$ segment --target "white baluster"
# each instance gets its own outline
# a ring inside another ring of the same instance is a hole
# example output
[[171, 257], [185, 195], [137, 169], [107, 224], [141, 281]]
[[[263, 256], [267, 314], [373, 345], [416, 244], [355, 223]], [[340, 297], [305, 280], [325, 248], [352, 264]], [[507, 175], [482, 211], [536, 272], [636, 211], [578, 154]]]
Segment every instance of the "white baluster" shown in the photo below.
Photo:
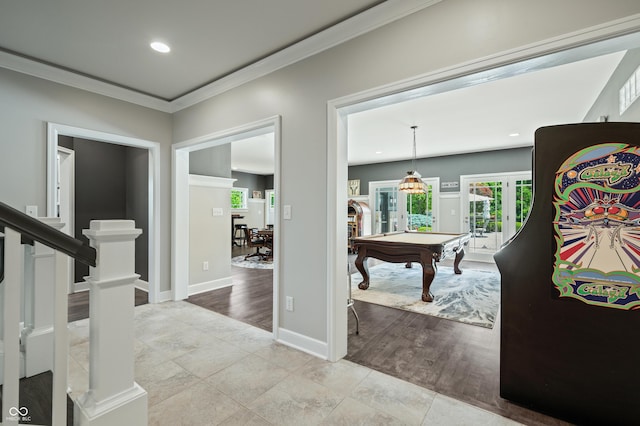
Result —
[[[48, 247], [36, 242], [33, 247], [27, 246], [25, 263], [26, 267], [24, 291], [25, 306], [24, 311], [24, 327], [22, 331], [22, 342], [25, 354], [25, 376], [29, 377], [47, 371], [53, 371], [54, 311], [54, 295], [58, 285], [64, 286], [65, 295], [67, 284], [60, 284], [52, 282], [56, 270], [55, 261], [56, 252]], [[40, 220], [57, 229], [61, 229], [64, 225], [59, 218], [40, 218]], [[64, 317], [66, 322], [67, 315], [65, 312]]]
[[5, 226], [5, 237], [4, 280], [2, 285], [4, 290], [3, 319], [3, 366], [2, 419], [3, 425], [17, 425], [23, 410], [19, 403], [20, 344], [20, 291], [23, 282], [24, 266], [24, 252], [21, 242], [21, 235]]
[[55, 269], [54, 322], [53, 365], [52, 426], [66, 426], [67, 422], [68, 354], [68, 287], [69, 279], [68, 256], [60, 252], [55, 252]]

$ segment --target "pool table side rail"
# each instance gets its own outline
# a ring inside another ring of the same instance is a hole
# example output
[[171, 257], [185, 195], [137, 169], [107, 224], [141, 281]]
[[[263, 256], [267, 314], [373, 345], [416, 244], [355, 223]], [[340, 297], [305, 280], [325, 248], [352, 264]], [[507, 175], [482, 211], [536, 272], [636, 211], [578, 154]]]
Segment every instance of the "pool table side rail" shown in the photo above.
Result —
[[[470, 239], [471, 234], [423, 233], [417, 232], [396, 232], [360, 237], [354, 239], [354, 247], [357, 252], [361, 246], [366, 246], [367, 257], [373, 257], [393, 263], [414, 262], [419, 262], [425, 250], [433, 253], [436, 260], [443, 259], [456, 254]], [[393, 240], [386, 240], [382, 237], [406, 235], [404, 234], [419, 234], [445, 236], [451, 236], [453, 237], [434, 243], [421, 243]]]

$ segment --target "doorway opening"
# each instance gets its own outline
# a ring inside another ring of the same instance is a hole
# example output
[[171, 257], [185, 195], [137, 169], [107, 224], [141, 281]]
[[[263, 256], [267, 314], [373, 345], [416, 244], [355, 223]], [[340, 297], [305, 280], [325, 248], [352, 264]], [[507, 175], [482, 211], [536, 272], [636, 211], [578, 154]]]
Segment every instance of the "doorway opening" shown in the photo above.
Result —
[[[172, 214], [172, 282], [173, 300], [181, 300], [189, 298], [190, 254], [190, 189], [189, 185], [190, 173], [190, 153], [229, 144], [233, 147], [233, 143], [269, 133], [273, 133], [274, 149], [274, 168], [273, 191], [278, 195], [280, 187], [280, 116], [270, 118], [223, 131], [206, 135], [190, 140], [177, 143], [172, 146], [172, 165], [173, 171]], [[278, 201], [279, 197], [274, 197], [273, 229], [273, 298], [272, 321], [274, 338], [277, 338], [278, 310], [278, 284], [280, 227], [279, 228]], [[224, 243], [231, 254], [232, 238], [224, 238]], [[226, 207], [220, 207], [223, 215], [225, 208], [230, 215], [231, 205], [230, 196]], [[231, 258], [230, 253], [226, 258], [230, 265]], [[224, 235], [229, 237], [229, 229], [226, 229]]]
[[[342, 206], [347, 196], [347, 181], [358, 177], [348, 174], [348, 159], [352, 151], [350, 137], [354, 127], [351, 119], [361, 112], [378, 110], [382, 114], [383, 107], [400, 105], [418, 98], [424, 98], [439, 94], [460, 95], [465, 88], [479, 87], [514, 76], [531, 75], [563, 65], [578, 63], [583, 60], [617, 54], [640, 46], [640, 36], [637, 24], [631, 29], [622, 24], [611, 25], [605, 34], [597, 27], [563, 39], [560, 46], [555, 41], [553, 50], [549, 50], [549, 42], [545, 41], [514, 52], [504, 52], [474, 63], [463, 64], [431, 73], [421, 77], [333, 100], [328, 103], [328, 171], [327, 186], [329, 190], [328, 217], [328, 276], [331, 283], [329, 294], [329, 347], [330, 357], [340, 358], [346, 354], [347, 326], [347, 316], [342, 304], [347, 286], [346, 267], [346, 230], [343, 225], [346, 212]], [[447, 214], [455, 215], [470, 209], [468, 197], [463, 203], [462, 197], [468, 190], [459, 181], [461, 172], [457, 179], [447, 179], [447, 190], [441, 193], [441, 201], [447, 201]], [[419, 124], [417, 117], [423, 117], [426, 121], [437, 122], [439, 110], [429, 114], [405, 115], [404, 120], [396, 120], [401, 128]], [[457, 144], [446, 142], [446, 132], [436, 139], [437, 146], [431, 146], [430, 156], [451, 155], [446, 151]], [[503, 226], [501, 232], [516, 232], [518, 212], [508, 213], [510, 221], [509, 227]], [[522, 143], [521, 147], [531, 146], [533, 142], [533, 131], [540, 126], [561, 123], [555, 122], [544, 122], [531, 129], [529, 140]], [[476, 128], [469, 125], [471, 120], [458, 121], [458, 128]], [[373, 132], [361, 140], [371, 144]], [[524, 189], [528, 184], [525, 177], [518, 186]], [[462, 229], [463, 222], [447, 221]], [[370, 145], [371, 156], [378, 153], [376, 147]], [[388, 146], [390, 140], [401, 140], [401, 137], [386, 137]], [[510, 203], [508, 209], [515, 209], [518, 203]], [[502, 149], [496, 145], [483, 151]], [[479, 206], [474, 213], [485, 214]], [[464, 99], [449, 105], [461, 105]], [[458, 198], [458, 203], [452, 204], [452, 197]], [[459, 108], [452, 108], [450, 113], [457, 113]], [[423, 124], [420, 129], [429, 129], [428, 124]], [[490, 98], [484, 97], [485, 108]], [[615, 68], [614, 66], [606, 77], [608, 79]], [[489, 223], [492, 215], [489, 202]], [[388, 171], [386, 165], [378, 168]], [[504, 104], [514, 106], [513, 101]]]
[[[160, 265], [159, 257], [160, 210], [159, 184], [160, 180], [160, 143], [65, 125], [53, 123], [48, 123], [47, 144], [47, 217], [65, 217], [69, 221], [69, 225], [75, 223], [75, 216], [72, 212], [71, 208], [75, 202], [75, 189], [72, 165], [78, 161], [77, 157], [58, 144], [62, 137], [76, 138], [102, 144], [125, 147], [137, 148], [143, 150], [146, 155], [145, 164], [147, 171], [144, 179], [145, 183], [140, 190], [146, 192], [147, 202], [146, 208], [148, 235], [148, 246], [144, 251], [148, 261], [146, 269], [148, 276], [147, 282], [139, 281], [137, 286], [148, 293], [148, 299], [150, 303], [156, 303], [160, 301], [159, 271]], [[74, 290], [73, 283], [69, 283], [70, 293]], [[74, 232], [70, 225], [68, 232]], [[58, 185], [67, 185], [66, 189]], [[70, 161], [75, 157], [75, 162]]]

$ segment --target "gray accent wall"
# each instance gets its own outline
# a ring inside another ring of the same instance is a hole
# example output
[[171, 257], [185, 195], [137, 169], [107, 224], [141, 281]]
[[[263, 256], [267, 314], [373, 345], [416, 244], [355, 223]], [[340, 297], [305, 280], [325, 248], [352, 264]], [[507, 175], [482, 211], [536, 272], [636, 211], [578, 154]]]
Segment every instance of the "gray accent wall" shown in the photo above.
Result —
[[209, 176], [231, 178], [231, 144], [227, 143], [222, 145], [195, 151], [189, 153], [189, 170], [190, 174]]
[[262, 197], [260, 198], [265, 198], [265, 190], [270, 189], [274, 189], [273, 184], [273, 175], [259, 175], [241, 172], [237, 172], [233, 171], [231, 175], [232, 178], [237, 180], [232, 185], [237, 188], [248, 188], [248, 192], [249, 198], [252, 198], [253, 191], [261, 191]]
[[[71, 149], [75, 152], [75, 223], [74, 236], [88, 244], [88, 240], [81, 232], [89, 228], [90, 220], [124, 219], [134, 220], [137, 228], [142, 229], [142, 233], [135, 241], [135, 271], [143, 281], [148, 281], [148, 199], [148, 150], [77, 138], [62, 137], [58, 141], [59, 145]], [[89, 271], [87, 266], [75, 261], [75, 282], [83, 282]]]
[[[532, 170], [532, 147], [494, 151], [489, 151], [441, 157], [416, 159], [416, 168], [423, 178], [439, 177], [441, 182], [460, 182], [460, 176], [465, 175], [527, 171]], [[360, 179], [360, 195], [368, 195], [368, 186], [371, 181], [401, 180], [412, 167], [412, 161], [408, 161], [380, 163], [348, 167], [348, 179]], [[460, 188], [441, 188], [439, 192], [458, 192]]]

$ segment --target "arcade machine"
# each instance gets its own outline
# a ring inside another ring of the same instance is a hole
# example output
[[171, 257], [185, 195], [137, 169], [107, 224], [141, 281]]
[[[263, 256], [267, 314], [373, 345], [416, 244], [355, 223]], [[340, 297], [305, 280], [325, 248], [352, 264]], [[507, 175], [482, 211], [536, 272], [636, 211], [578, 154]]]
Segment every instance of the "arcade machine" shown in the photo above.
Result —
[[640, 394], [640, 123], [590, 123], [547, 127], [536, 130], [533, 155], [534, 201], [526, 225], [494, 256], [501, 274], [501, 327], [500, 392], [502, 397], [527, 407], [579, 424], [640, 424], [640, 415], [637, 411]]

